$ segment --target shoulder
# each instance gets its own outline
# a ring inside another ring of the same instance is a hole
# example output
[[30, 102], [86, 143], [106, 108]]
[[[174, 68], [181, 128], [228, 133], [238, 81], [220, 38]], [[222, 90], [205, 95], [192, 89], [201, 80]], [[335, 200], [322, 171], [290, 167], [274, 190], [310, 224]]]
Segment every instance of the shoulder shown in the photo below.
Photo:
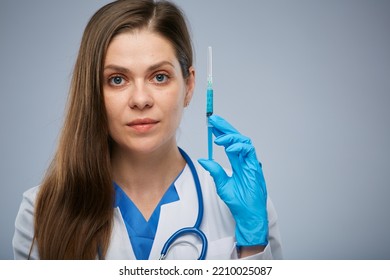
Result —
[[[34, 234], [34, 215], [35, 201], [39, 190], [39, 186], [31, 188], [24, 192], [22, 198], [18, 213], [15, 220], [15, 230], [13, 238], [13, 243], [14, 255], [15, 259], [27, 259], [28, 257]], [[34, 259], [35, 250], [33, 250], [30, 257]]]
[[36, 198], [40, 188], [40, 186], [36, 186], [25, 191], [22, 196], [22, 200], [20, 206], [18, 216], [17, 218], [25, 212], [34, 208]]
[[37, 194], [38, 194], [40, 188], [39, 184], [38, 186], [33, 187], [27, 190], [23, 193], [23, 198], [22, 202], [26, 200], [27, 201], [29, 201], [33, 203], [35, 202]]

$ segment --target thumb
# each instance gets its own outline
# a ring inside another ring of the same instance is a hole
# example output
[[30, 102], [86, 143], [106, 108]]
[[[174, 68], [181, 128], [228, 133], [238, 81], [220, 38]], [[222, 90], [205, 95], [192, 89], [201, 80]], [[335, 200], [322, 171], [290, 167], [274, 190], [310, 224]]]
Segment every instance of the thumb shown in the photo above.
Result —
[[198, 161], [201, 166], [207, 171], [208, 171], [213, 178], [216, 186], [218, 187], [216, 188], [222, 187], [226, 183], [229, 178], [228, 176], [222, 167], [216, 162], [212, 160], [203, 159], [199, 159]]

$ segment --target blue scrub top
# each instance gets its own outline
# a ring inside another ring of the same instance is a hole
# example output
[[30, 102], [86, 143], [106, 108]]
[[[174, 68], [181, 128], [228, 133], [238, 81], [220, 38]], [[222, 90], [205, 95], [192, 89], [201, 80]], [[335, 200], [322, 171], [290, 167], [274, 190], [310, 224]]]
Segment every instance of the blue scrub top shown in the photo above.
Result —
[[156, 207], [148, 221], [145, 220], [145, 219], [137, 207], [121, 188], [114, 182], [115, 194], [116, 192], [115, 202], [115, 206], [119, 208], [123, 217], [132, 246], [135, 255], [138, 260], [148, 260], [157, 229], [160, 213], [160, 209], [161, 205], [170, 203], [179, 200], [179, 197], [173, 182], [169, 187]]

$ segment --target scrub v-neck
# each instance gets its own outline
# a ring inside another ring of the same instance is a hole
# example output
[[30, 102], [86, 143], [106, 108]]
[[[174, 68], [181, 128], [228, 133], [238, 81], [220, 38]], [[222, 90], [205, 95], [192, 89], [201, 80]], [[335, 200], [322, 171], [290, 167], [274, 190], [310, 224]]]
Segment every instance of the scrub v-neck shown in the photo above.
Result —
[[163, 196], [153, 212], [148, 221], [146, 221], [144, 217], [137, 207], [121, 188], [120, 186], [115, 183], [114, 184], [116, 196], [115, 201], [115, 206], [119, 208], [126, 226], [127, 231], [135, 255], [138, 260], [148, 260], [157, 229], [160, 215], [160, 209], [162, 205], [174, 202], [180, 200], [174, 184], [176, 180], [172, 183]]

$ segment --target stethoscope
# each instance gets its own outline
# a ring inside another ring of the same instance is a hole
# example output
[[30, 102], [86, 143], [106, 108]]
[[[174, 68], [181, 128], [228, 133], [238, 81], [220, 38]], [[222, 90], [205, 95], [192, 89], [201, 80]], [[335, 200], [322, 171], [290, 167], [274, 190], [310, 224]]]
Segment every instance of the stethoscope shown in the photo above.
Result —
[[188, 227], [180, 229], [173, 234], [166, 242], [163, 247], [161, 251], [160, 260], [164, 260], [167, 254], [170, 247], [176, 239], [184, 235], [193, 234], [197, 236], [202, 242], [202, 249], [199, 256], [198, 260], [204, 260], [206, 256], [208, 243], [206, 236], [200, 229], [200, 226], [202, 222], [204, 206], [203, 208], [203, 201], [202, 192], [198, 175], [194, 165], [192, 161], [188, 155], [180, 148], [179, 149], [180, 153], [186, 161], [189, 167], [193, 177], [197, 193], [198, 203], [198, 214], [197, 219], [193, 227]]

